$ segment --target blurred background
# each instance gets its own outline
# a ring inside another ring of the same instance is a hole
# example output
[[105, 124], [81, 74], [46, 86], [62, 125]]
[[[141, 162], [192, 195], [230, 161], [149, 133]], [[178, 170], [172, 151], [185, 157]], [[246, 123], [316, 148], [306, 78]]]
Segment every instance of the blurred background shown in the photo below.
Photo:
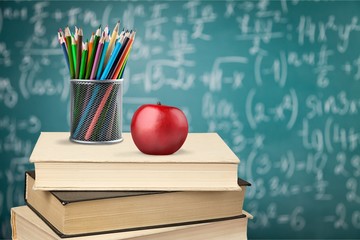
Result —
[[0, 239], [11, 238], [9, 208], [24, 204], [24, 171], [34, 167], [27, 161], [41, 131], [69, 131], [69, 72], [57, 38], [57, 29], [76, 26], [84, 28], [84, 39], [89, 38], [99, 25], [108, 25], [111, 31], [119, 19], [122, 27], [138, 30], [124, 76], [123, 129], [127, 132], [134, 111], [142, 104], [160, 102], [181, 108], [187, 114], [191, 132], [218, 132], [241, 160], [238, 176], [252, 183], [247, 193], [244, 208], [255, 216], [249, 223], [249, 238], [360, 238], [360, 61], [360, 1], [263, 1], [122, 1], [118, 2], [58, 1], [41, 2], [1, 1], [0, 10]]

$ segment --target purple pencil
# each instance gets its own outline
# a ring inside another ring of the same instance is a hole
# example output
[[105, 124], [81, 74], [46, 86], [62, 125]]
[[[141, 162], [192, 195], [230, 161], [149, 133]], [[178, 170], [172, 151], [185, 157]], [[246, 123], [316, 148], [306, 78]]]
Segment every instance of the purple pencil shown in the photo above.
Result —
[[91, 72], [90, 79], [95, 79], [95, 78], [97, 71], [98, 67], [102, 52], [104, 44], [104, 37], [101, 37], [101, 38], [98, 45], [95, 57], [93, 64], [92, 70]]

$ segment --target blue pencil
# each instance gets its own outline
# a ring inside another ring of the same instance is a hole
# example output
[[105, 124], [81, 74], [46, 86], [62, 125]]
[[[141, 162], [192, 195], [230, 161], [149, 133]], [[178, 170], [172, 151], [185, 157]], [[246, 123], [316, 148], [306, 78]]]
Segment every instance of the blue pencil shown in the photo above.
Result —
[[68, 60], [68, 57], [67, 48], [63, 35], [61, 28], [58, 33], [58, 39], [61, 46], [63, 50], [65, 59], [66, 59], [66, 62], [68, 66], [70, 72], [69, 58]]
[[105, 41], [102, 54], [101, 57], [101, 58], [97, 72], [96, 77], [96, 79], [100, 79], [103, 67], [104, 61], [105, 63], [106, 52], [109, 45], [109, 37], [107, 36], [105, 40]]
[[73, 136], [74, 138], [78, 138], [78, 135], [86, 119], [88, 114], [90, 111], [92, 106], [100, 87], [97, 85], [94, 89], [94, 91], [86, 107], [84, 112], [81, 117], [75, 131]]
[[121, 46], [121, 43], [118, 41], [116, 44], [114, 49], [106, 66], [103, 73], [102, 74], [100, 78], [100, 80], [105, 80], [107, 78], [108, 74], [112, 67], [120, 50]]
[[63, 43], [62, 41], [61, 45], [63, 50], [67, 65], [68, 65], [69, 70], [70, 72], [70, 67], [68, 58], [66, 46], [64, 41]]

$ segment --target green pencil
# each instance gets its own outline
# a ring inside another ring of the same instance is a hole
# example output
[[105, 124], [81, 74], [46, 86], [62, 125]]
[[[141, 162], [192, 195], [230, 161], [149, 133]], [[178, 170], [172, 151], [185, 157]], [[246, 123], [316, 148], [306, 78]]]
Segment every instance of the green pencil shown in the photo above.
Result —
[[[74, 38], [75, 37], [71, 37], [71, 46], [73, 59], [74, 67], [74, 71], [76, 68], [76, 63], [77, 65], [76, 61], [77, 63], [76, 58], [77, 52], [76, 48], [77, 50], [76, 42]], [[76, 77], [76, 72], [75, 75]]]
[[83, 48], [81, 62], [80, 70], [79, 79], [83, 79], [85, 74], [85, 70], [87, 58], [88, 52], [88, 43], [86, 40], [86, 42], [83, 46]]
[[83, 39], [83, 32], [81, 28], [79, 28], [78, 31], [77, 45], [77, 49], [76, 62], [79, 64], [76, 64], [76, 68], [75, 75], [78, 80], [79, 78], [80, 71], [81, 59]]
[[98, 43], [99, 43], [101, 32], [101, 27], [100, 25], [96, 32], [94, 39], [93, 45], [91, 53], [87, 53], [90, 54], [91, 54], [90, 57], [89, 62], [87, 64], [86, 70], [86, 74], [85, 79], [89, 79], [91, 74], [92, 69], [94, 60], [96, 54], [97, 48]]
[[[79, 119], [79, 115], [81, 106], [83, 105], [80, 99], [83, 99], [83, 95], [84, 95], [81, 90], [80, 86], [77, 87], [79, 88], [75, 88], [75, 92], [74, 111], [74, 116], [73, 121], [74, 125], [72, 126], [77, 126]], [[78, 79], [83, 79], [83, 78], [85, 74], [85, 68], [87, 60], [88, 46], [88, 42], [84, 43], [86, 44], [82, 44], [82, 56], [81, 61], [77, 61], [79, 62], [81, 66], [80, 67], [79, 75]]]
[[66, 27], [65, 30], [65, 37], [67, 46], [68, 56], [70, 68], [70, 75], [71, 79], [74, 79], [75, 75], [74, 64], [72, 51], [72, 47], [71, 35], [69, 27]]
[[129, 53], [126, 57], [125, 61], [121, 69], [120, 73], [118, 77], [118, 79], [121, 79], [122, 75], [123, 77], [123, 72], [126, 66], [128, 59], [128, 58], [130, 54]]

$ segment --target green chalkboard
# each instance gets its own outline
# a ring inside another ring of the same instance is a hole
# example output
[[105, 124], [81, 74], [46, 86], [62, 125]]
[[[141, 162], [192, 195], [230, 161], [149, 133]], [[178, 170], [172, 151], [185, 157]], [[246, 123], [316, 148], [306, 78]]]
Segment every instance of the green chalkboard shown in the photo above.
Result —
[[179, 107], [187, 114], [191, 132], [218, 132], [240, 158], [239, 176], [253, 183], [247, 194], [244, 208], [255, 216], [249, 223], [249, 238], [360, 238], [360, 44], [360, 1], [228, 1], [126, 1], [116, 2], [60, 1], [38, 2], [4, 1], [0, 3], [0, 231], [0, 238], [10, 238], [9, 208], [24, 204], [23, 197], [24, 169], [32, 169], [28, 159], [40, 131], [69, 131], [69, 73], [56, 37], [58, 28], [78, 26], [84, 28], [85, 40], [101, 24], [112, 29], [117, 21], [121, 21], [121, 27], [137, 29], [137, 35], [124, 76], [123, 128], [127, 132], [134, 111], [142, 104], [159, 102]]

